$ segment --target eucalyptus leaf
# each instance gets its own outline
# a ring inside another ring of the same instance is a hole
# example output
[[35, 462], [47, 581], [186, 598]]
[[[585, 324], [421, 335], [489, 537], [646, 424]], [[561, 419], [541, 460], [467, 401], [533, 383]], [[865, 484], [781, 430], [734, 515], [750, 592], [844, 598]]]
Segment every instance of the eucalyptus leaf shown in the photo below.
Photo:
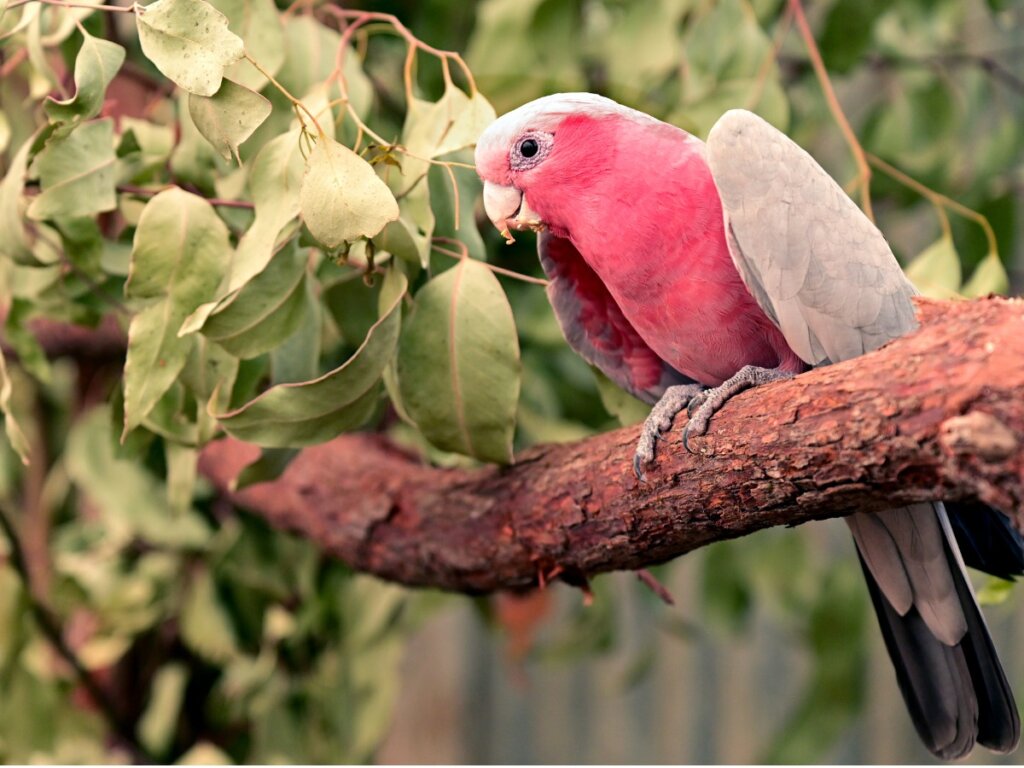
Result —
[[129, 328], [128, 352], [124, 370], [125, 432], [137, 426], [175, 380], [184, 366], [193, 340], [179, 337], [178, 330], [186, 316], [214, 293], [230, 263], [231, 253], [227, 228], [206, 200], [176, 188], [171, 188], [152, 198], [144, 210], [135, 234], [131, 265], [124, 291], [129, 298], [153, 300], [150, 304], [133, 318]]
[[204, 324], [202, 333], [236, 357], [244, 359], [253, 357], [271, 350], [294, 332], [302, 322], [306, 308], [304, 293], [304, 279], [307, 260], [305, 249], [300, 250], [293, 244], [275, 256], [265, 270], [227, 301]]
[[207, 542], [210, 534], [208, 525], [193, 509], [176, 513], [170, 506], [163, 485], [142, 464], [116, 455], [110, 408], [96, 407], [74, 425], [68, 437], [65, 459], [69, 477], [93, 502], [111, 542], [127, 542], [137, 537], [156, 545], [191, 548], [203, 547]]
[[373, 414], [377, 405], [381, 373], [394, 354], [398, 339], [405, 278], [394, 271], [391, 279], [399, 281], [402, 287], [357, 351], [341, 366], [311, 381], [276, 385], [239, 409], [218, 417], [227, 432], [240, 439], [267, 447], [297, 447], [319, 443], [362, 425]]
[[[229, 29], [243, 39], [246, 51], [271, 75], [277, 74], [285, 59], [284, 33], [279, 15], [272, 0], [210, 0], [211, 4], [228, 18]], [[259, 90], [268, 83], [266, 77], [247, 62], [241, 61], [232, 66], [226, 73], [231, 79], [250, 89]]]
[[158, 0], [148, 5], [134, 4], [140, 44], [145, 56], [169, 79], [187, 91], [204, 96], [213, 96], [219, 89], [227, 67], [244, 57], [245, 51], [243, 40], [229, 30], [227, 17], [203, 0]]
[[367, 162], [345, 146], [322, 135], [308, 157], [300, 191], [300, 204], [302, 217], [311, 234], [329, 249], [336, 249], [346, 242], [361, 237], [372, 237], [380, 232], [387, 223], [399, 218], [399, 207], [392, 193]]
[[299, 148], [299, 132], [295, 130], [276, 137], [264, 145], [252, 161], [249, 179], [249, 186], [255, 209], [255, 219], [249, 230], [241, 237], [227, 287], [229, 291], [237, 290], [262, 271], [270, 261], [275, 243], [282, 229], [300, 213], [299, 194], [302, 181], [303, 161]]
[[36, 157], [32, 168], [39, 175], [41, 191], [28, 208], [27, 214], [29, 218], [40, 220], [62, 217], [88, 216], [115, 209], [117, 205], [115, 190], [115, 163], [113, 122], [110, 118], [85, 123], [66, 136], [53, 138]]
[[262, 96], [246, 87], [225, 78], [216, 94], [209, 96], [189, 94], [189, 112], [197, 129], [227, 161], [234, 156], [240, 165], [239, 147], [259, 126], [269, 115], [272, 109], [270, 102]]
[[461, 259], [456, 266], [430, 281], [416, 295], [414, 308], [400, 339], [397, 372], [403, 406], [426, 438], [437, 447], [488, 461], [504, 463], [512, 461], [512, 443], [520, 382], [519, 346], [510, 306], [495, 276], [485, 265], [471, 259]]
[[184, 663], [174, 662], [165, 665], [158, 670], [151, 683], [149, 701], [138, 723], [139, 737], [149, 750], [159, 755], [170, 748], [176, 731], [185, 696], [185, 690], [189, 680], [188, 670]]
[[977, 266], [969, 279], [960, 289], [960, 294], [968, 298], [975, 298], [988, 295], [992, 293], [1005, 295], [1009, 289], [1009, 279], [1005, 267], [999, 257], [998, 253], [989, 252]]
[[19, 263], [35, 262], [25, 234], [24, 219], [24, 212], [26, 205], [24, 190], [29, 155], [35, 136], [28, 138], [11, 159], [5, 176], [0, 184], [0, 231], [4, 232], [0, 240], [0, 255], [4, 255]]
[[29, 453], [30, 449], [28, 440], [16, 419], [11, 406], [12, 392], [13, 388], [11, 380], [7, 370], [6, 363], [2, 349], [0, 349], [0, 412], [3, 416], [5, 433], [11, 446], [25, 464], [29, 464]]
[[222, 663], [233, 657], [238, 651], [235, 631], [227, 608], [217, 593], [217, 586], [209, 570], [201, 569], [194, 576], [185, 597], [180, 620], [182, 638], [186, 645], [201, 658], [211, 663]]
[[43, 107], [52, 122], [62, 122], [72, 124], [95, 117], [101, 110], [107, 88], [123, 64], [126, 54], [125, 49], [116, 43], [97, 38], [83, 31], [84, 38], [75, 60], [74, 75], [76, 90], [73, 97], [64, 100], [48, 99]]
[[922, 294], [929, 297], [947, 299], [957, 295], [961, 285], [961, 272], [960, 261], [951, 237], [946, 234], [921, 252], [906, 268], [906, 275]]

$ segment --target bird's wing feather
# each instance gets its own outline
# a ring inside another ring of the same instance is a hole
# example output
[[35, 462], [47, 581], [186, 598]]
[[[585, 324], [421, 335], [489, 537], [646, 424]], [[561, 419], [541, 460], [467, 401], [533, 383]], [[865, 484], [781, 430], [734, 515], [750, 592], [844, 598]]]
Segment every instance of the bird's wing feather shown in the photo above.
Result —
[[[708, 161], [721, 198], [729, 251], [743, 281], [764, 312], [777, 324], [791, 348], [810, 365], [843, 361], [872, 350], [917, 327], [911, 298], [917, 292], [904, 275], [880, 232], [812, 157], [779, 131], [749, 112], [734, 110], [721, 117], [708, 138]], [[1000, 752], [1014, 748], [1020, 735], [1019, 716], [970, 586], [942, 504], [917, 505], [847, 518], [860, 552], [884, 636], [914, 722], [931, 751], [949, 760], [967, 754], [976, 740]]]
[[776, 322], [791, 348], [810, 365], [835, 362], [868, 352], [916, 327], [911, 297], [917, 292], [904, 275], [880, 232], [811, 156], [781, 132], [756, 115], [743, 110], [731, 110], [715, 124], [708, 139], [708, 161], [722, 201], [730, 253], [746, 285], [763, 310]]
[[614, 382], [638, 398], [651, 404], [657, 401], [669, 385], [694, 383], [666, 363], [646, 344], [626, 318], [596, 273], [590, 268], [570, 241], [545, 231], [538, 238], [538, 248], [541, 264], [549, 280], [548, 296], [564, 335], [571, 347], [585, 360], [598, 368]]

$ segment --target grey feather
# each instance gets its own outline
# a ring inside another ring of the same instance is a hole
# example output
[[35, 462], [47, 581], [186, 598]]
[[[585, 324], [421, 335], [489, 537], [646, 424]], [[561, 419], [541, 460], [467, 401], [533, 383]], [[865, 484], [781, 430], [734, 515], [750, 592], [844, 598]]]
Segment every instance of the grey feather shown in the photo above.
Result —
[[[849, 359], [871, 351], [917, 327], [911, 298], [918, 292], [906, 278], [880, 232], [811, 156], [764, 120], [748, 112], [733, 109], [718, 121], [708, 137], [708, 161], [721, 198], [729, 252], [745, 284], [763, 311], [778, 325], [790, 347], [809, 365], [822, 365]], [[913, 721], [926, 745], [940, 758], [953, 759], [966, 755], [977, 741], [999, 752], [1013, 749], [1019, 739], [1019, 714], [971, 588], [942, 504], [921, 504], [872, 514], [857, 514], [847, 519], [858, 548], [882, 631]]]
[[721, 198], [732, 258], [746, 285], [763, 310], [777, 322], [791, 348], [809, 364], [815, 365], [847, 359], [874, 349], [916, 327], [911, 297], [917, 292], [904, 275], [880, 232], [810, 155], [775, 128], [757, 116], [742, 110], [730, 110], [715, 124], [708, 138], [708, 161]]

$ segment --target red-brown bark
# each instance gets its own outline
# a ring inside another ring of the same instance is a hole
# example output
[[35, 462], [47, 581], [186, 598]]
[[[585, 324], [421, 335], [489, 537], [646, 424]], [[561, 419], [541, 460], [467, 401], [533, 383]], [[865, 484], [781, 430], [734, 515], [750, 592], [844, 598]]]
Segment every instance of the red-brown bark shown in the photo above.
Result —
[[572, 444], [535, 447], [521, 454], [513, 467], [439, 470], [375, 435], [348, 435], [302, 452], [278, 480], [232, 492], [229, 483], [258, 450], [229, 439], [206, 448], [200, 468], [233, 502], [267, 519], [273, 525], [300, 533], [358, 569], [401, 583], [471, 592], [524, 587], [555, 576], [580, 584], [591, 574], [656, 564], [716, 540], [741, 536], [769, 526], [796, 523], [913, 501], [977, 497], [1013, 515], [1020, 526], [1024, 509], [1024, 300], [989, 299], [970, 302], [922, 302], [922, 330], [869, 355], [740, 395], [713, 419], [709, 435], [692, 441], [700, 454], [688, 455], [675, 440], [660, 444], [661, 454], [642, 484], [634, 478], [630, 465], [638, 428], [625, 428]]

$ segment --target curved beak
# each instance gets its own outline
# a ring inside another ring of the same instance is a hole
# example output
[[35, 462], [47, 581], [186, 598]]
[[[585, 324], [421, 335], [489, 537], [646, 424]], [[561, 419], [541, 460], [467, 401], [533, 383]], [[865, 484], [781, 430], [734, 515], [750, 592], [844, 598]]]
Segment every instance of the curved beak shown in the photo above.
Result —
[[509, 243], [515, 242], [509, 230], [514, 229], [522, 230], [531, 229], [538, 231], [545, 225], [540, 218], [529, 206], [524, 194], [514, 187], [500, 185], [485, 181], [483, 191], [484, 208], [488, 217]]

